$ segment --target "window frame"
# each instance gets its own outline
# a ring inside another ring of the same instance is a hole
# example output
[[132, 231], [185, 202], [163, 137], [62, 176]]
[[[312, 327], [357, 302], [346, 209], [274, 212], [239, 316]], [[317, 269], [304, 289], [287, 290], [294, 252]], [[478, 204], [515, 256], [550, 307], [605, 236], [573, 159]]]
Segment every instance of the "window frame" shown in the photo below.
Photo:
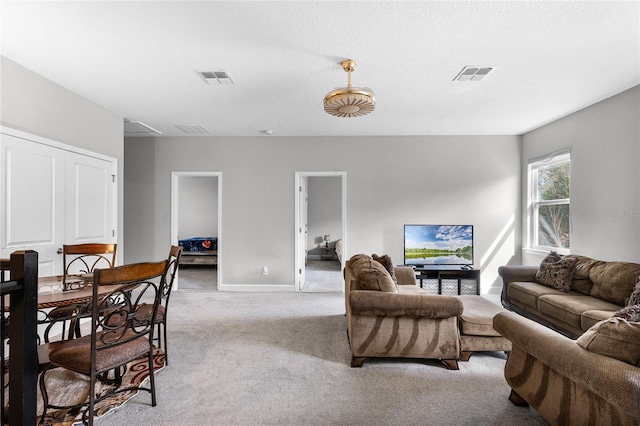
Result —
[[[562, 247], [544, 246], [538, 244], [539, 230], [539, 208], [543, 206], [570, 205], [570, 199], [571, 195], [567, 198], [538, 201], [538, 171], [543, 168], [568, 162], [571, 167], [571, 160], [570, 149], [564, 149], [544, 156], [535, 158], [528, 161], [527, 169], [528, 187], [528, 208], [527, 212], [528, 230], [528, 248], [534, 250], [542, 251], [546, 252], [555, 251], [561, 254], [566, 254], [570, 253], [571, 239], [569, 239], [569, 247], [564, 248]], [[571, 235], [571, 213], [569, 208], [569, 232]], [[571, 170], [569, 173], [569, 193], [571, 193]]]

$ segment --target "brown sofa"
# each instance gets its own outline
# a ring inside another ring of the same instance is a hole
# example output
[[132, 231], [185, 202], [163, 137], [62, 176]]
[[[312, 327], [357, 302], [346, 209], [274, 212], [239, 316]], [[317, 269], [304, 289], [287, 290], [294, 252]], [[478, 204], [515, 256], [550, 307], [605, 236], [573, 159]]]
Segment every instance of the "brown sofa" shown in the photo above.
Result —
[[351, 367], [361, 367], [369, 357], [391, 357], [437, 359], [442, 360], [449, 369], [457, 369], [460, 356], [457, 317], [462, 314], [463, 306], [461, 301], [453, 297], [428, 294], [416, 285], [415, 273], [411, 267], [398, 267], [392, 268], [398, 281], [396, 285], [387, 269], [367, 255], [361, 254], [352, 257], [345, 265], [345, 297], [348, 335], [352, 356]]
[[[606, 340], [604, 347], [609, 356], [603, 354], [596, 349], [584, 349], [583, 340], [588, 334], [575, 341], [511, 312], [506, 312], [494, 316], [494, 328], [512, 342], [512, 350], [505, 367], [505, 377], [512, 390], [510, 400], [517, 405], [530, 404], [552, 425], [640, 425], [640, 410], [637, 405], [640, 400], [640, 371], [638, 361], [640, 357], [639, 342], [636, 337], [626, 341], [634, 347], [627, 352], [618, 339]], [[633, 360], [626, 362], [615, 358], [630, 354]], [[587, 345], [592, 341], [587, 339]]]
[[563, 292], [536, 282], [536, 277], [539, 267], [533, 266], [501, 266], [498, 271], [503, 280], [501, 300], [504, 307], [574, 339], [581, 335], [598, 321], [609, 318], [626, 304], [626, 300], [631, 294], [640, 274], [640, 264], [628, 262], [610, 261], [601, 261], [582, 256], [573, 256], [577, 259], [568, 292]]

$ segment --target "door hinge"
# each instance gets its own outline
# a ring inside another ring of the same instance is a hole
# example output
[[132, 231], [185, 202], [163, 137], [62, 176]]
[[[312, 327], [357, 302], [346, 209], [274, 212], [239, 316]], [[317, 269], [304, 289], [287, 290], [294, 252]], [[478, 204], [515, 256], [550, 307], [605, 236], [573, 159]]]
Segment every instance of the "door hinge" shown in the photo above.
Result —
[[115, 237], [115, 229], [112, 229], [112, 236]]
[[112, 182], [115, 183], [116, 181], [116, 175], [112, 175]]
[[299, 273], [301, 276], [302, 272], [302, 269], [299, 269]]

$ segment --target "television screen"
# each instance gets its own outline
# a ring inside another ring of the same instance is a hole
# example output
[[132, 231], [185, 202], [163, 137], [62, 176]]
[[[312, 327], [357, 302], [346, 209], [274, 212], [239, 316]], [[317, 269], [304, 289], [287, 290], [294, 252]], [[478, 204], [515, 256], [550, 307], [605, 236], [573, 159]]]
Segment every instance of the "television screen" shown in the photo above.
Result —
[[440, 265], [473, 265], [473, 225], [405, 225], [404, 232], [404, 264], [417, 266]]

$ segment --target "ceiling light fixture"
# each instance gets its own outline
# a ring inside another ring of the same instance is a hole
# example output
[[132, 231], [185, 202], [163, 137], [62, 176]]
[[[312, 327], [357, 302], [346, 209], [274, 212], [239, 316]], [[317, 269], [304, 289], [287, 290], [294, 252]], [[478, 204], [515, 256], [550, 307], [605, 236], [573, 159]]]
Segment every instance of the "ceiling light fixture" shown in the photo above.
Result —
[[328, 114], [339, 117], [355, 117], [370, 114], [375, 108], [375, 96], [373, 92], [370, 88], [364, 88], [352, 87], [351, 82], [351, 72], [355, 71], [356, 61], [348, 59], [341, 63], [343, 68], [348, 74], [348, 83], [347, 87], [341, 87], [327, 94], [324, 99], [324, 109]]

